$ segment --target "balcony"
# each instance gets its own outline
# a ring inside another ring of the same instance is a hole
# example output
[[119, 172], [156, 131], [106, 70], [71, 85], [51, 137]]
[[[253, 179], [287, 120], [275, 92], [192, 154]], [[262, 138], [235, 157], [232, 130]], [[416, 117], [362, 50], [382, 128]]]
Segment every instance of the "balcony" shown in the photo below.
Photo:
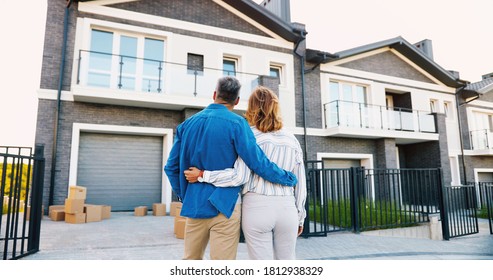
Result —
[[324, 104], [325, 125], [330, 135], [337, 136], [363, 138], [396, 138], [396, 143], [401, 144], [406, 144], [434, 140], [438, 140], [438, 135], [436, 125], [435, 116], [428, 112], [396, 107], [392, 108], [388, 108], [385, 106], [372, 105], [368, 104], [337, 100]]
[[252, 91], [259, 84], [259, 75], [255, 74], [238, 72], [226, 73], [221, 69], [205, 67], [198, 68], [185, 64], [154, 60], [99, 52], [80, 50], [77, 65], [77, 81], [74, 90], [74, 100], [82, 101], [121, 105], [173, 109], [182, 109], [186, 107], [192, 107], [201, 108], [206, 106], [212, 101], [212, 97], [218, 78], [227, 75], [235, 76], [241, 82], [240, 100], [245, 102], [239, 104], [238, 109], [246, 108], [246, 102]]
[[467, 155], [474, 155], [493, 156], [493, 133], [488, 129], [483, 129], [479, 130], [470, 131], [469, 134], [470, 138], [471, 150], [466, 152]]

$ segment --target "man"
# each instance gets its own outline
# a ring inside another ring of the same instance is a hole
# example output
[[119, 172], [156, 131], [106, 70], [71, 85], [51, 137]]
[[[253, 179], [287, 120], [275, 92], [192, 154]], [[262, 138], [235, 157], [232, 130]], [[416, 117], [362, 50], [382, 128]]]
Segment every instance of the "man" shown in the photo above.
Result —
[[188, 183], [183, 172], [191, 166], [204, 170], [220, 170], [232, 167], [239, 155], [251, 170], [268, 181], [288, 186], [294, 186], [297, 182], [296, 175], [281, 169], [267, 158], [256, 142], [254, 135], [245, 119], [232, 111], [239, 101], [239, 92], [241, 85], [236, 78], [227, 76], [219, 79], [213, 97], [214, 103], [185, 121], [177, 127], [175, 141], [165, 168], [166, 173], [174, 191], [183, 202], [181, 215], [187, 217], [185, 233], [185, 246], [184, 259], [202, 259], [208, 243], [210, 241], [210, 259], [235, 259], [239, 240], [241, 208], [237, 203], [239, 196], [240, 186], [217, 188], [210, 184], [201, 182], [195, 183]]

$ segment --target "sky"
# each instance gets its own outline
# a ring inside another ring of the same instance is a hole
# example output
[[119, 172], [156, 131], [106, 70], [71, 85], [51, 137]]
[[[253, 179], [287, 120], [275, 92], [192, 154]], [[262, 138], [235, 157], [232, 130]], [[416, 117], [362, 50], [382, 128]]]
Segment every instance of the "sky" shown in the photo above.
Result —
[[[462, 79], [473, 82], [481, 80], [481, 75], [493, 72], [493, 34], [490, 20], [493, 9], [493, 1], [489, 0], [343, 0], [291, 0], [291, 21], [305, 24], [308, 32], [307, 47], [332, 53], [400, 36], [412, 44], [427, 38], [433, 42], [434, 61], [445, 69], [459, 72]], [[2, 39], [0, 46], [0, 146], [34, 146], [37, 108], [37, 92], [39, 88], [46, 15], [46, 0], [1, 0], [0, 5], [0, 35]]]

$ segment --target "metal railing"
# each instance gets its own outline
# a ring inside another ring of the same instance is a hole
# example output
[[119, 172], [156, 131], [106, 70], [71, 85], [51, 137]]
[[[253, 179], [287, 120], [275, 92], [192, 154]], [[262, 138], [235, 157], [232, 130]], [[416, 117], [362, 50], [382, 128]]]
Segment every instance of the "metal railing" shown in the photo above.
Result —
[[43, 146], [37, 146], [33, 156], [30, 148], [14, 147], [0, 147], [0, 195], [3, 199], [2, 208], [2, 214], [0, 217], [0, 253], [3, 259], [16, 259], [39, 251], [40, 229], [42, 214], [42, 199], [45, 161], [43, 155]]
[[109, 53], [83, 50], [79, 50], [77, 76], [77, 84], [84, 86], [130, 91], [136, 94], [140, 93], [188, 96], [211, 97], [218, 79], [223, 76], [232, 75], [236, 77], [242, 85], [240, 96], [243, 100], [247, 100], [253, 90], [258, 84], [260, 75], [256, 74], [240, 72], [227, 72], [221, 69], [206, 67], [199, 67], [185, 64], [134, 57]]
[[385, 130], [407, 131], [433, 133], [437, 133], [435, 117], [429, 112], [415, 110], [395, 107], [391, 108], [384, 106], [338, 100], [324, 104], [325, 124], [327, 128], [337, 127], [360, 128], [365, 128]]
[[479, 130], [471, 131], [469, 133], [470, 137], [471, 149], [474, 150], [483, 150], [492, 148], [491, 146], [493, 133], [491, 133], [489, 129], [481, 129], [483, 130]]
[[303, 236], [323, 236], [330, 232], [351, 230], [357, 232], [369, 230], [401, 227], [415, 225], [428, 222], [430, 214], [440, 213], [440, 201], [441, 173], [439, 169], [366, 169], [362, 168], [326, 169], [321, 161], [309, 161], [307, 165], [307, 216], [304, 227]]

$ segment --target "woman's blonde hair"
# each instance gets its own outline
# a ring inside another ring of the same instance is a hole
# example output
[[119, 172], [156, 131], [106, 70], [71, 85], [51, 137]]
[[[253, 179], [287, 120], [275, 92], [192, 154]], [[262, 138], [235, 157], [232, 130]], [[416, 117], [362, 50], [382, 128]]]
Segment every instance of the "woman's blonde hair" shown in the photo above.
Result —
[[255, 126], [259, 130], [263, 132], [268, 132], [280, 130], [283, 126], [281, 116], [280, 117], [279, 101], [276, 95], [273, 91], [267, 88], [262, 86], [258, 86], [252, 93], [250, 97], [248, 102], [248, 106], [247, 110], [245, 114], [246, 119], [251, 126]]

